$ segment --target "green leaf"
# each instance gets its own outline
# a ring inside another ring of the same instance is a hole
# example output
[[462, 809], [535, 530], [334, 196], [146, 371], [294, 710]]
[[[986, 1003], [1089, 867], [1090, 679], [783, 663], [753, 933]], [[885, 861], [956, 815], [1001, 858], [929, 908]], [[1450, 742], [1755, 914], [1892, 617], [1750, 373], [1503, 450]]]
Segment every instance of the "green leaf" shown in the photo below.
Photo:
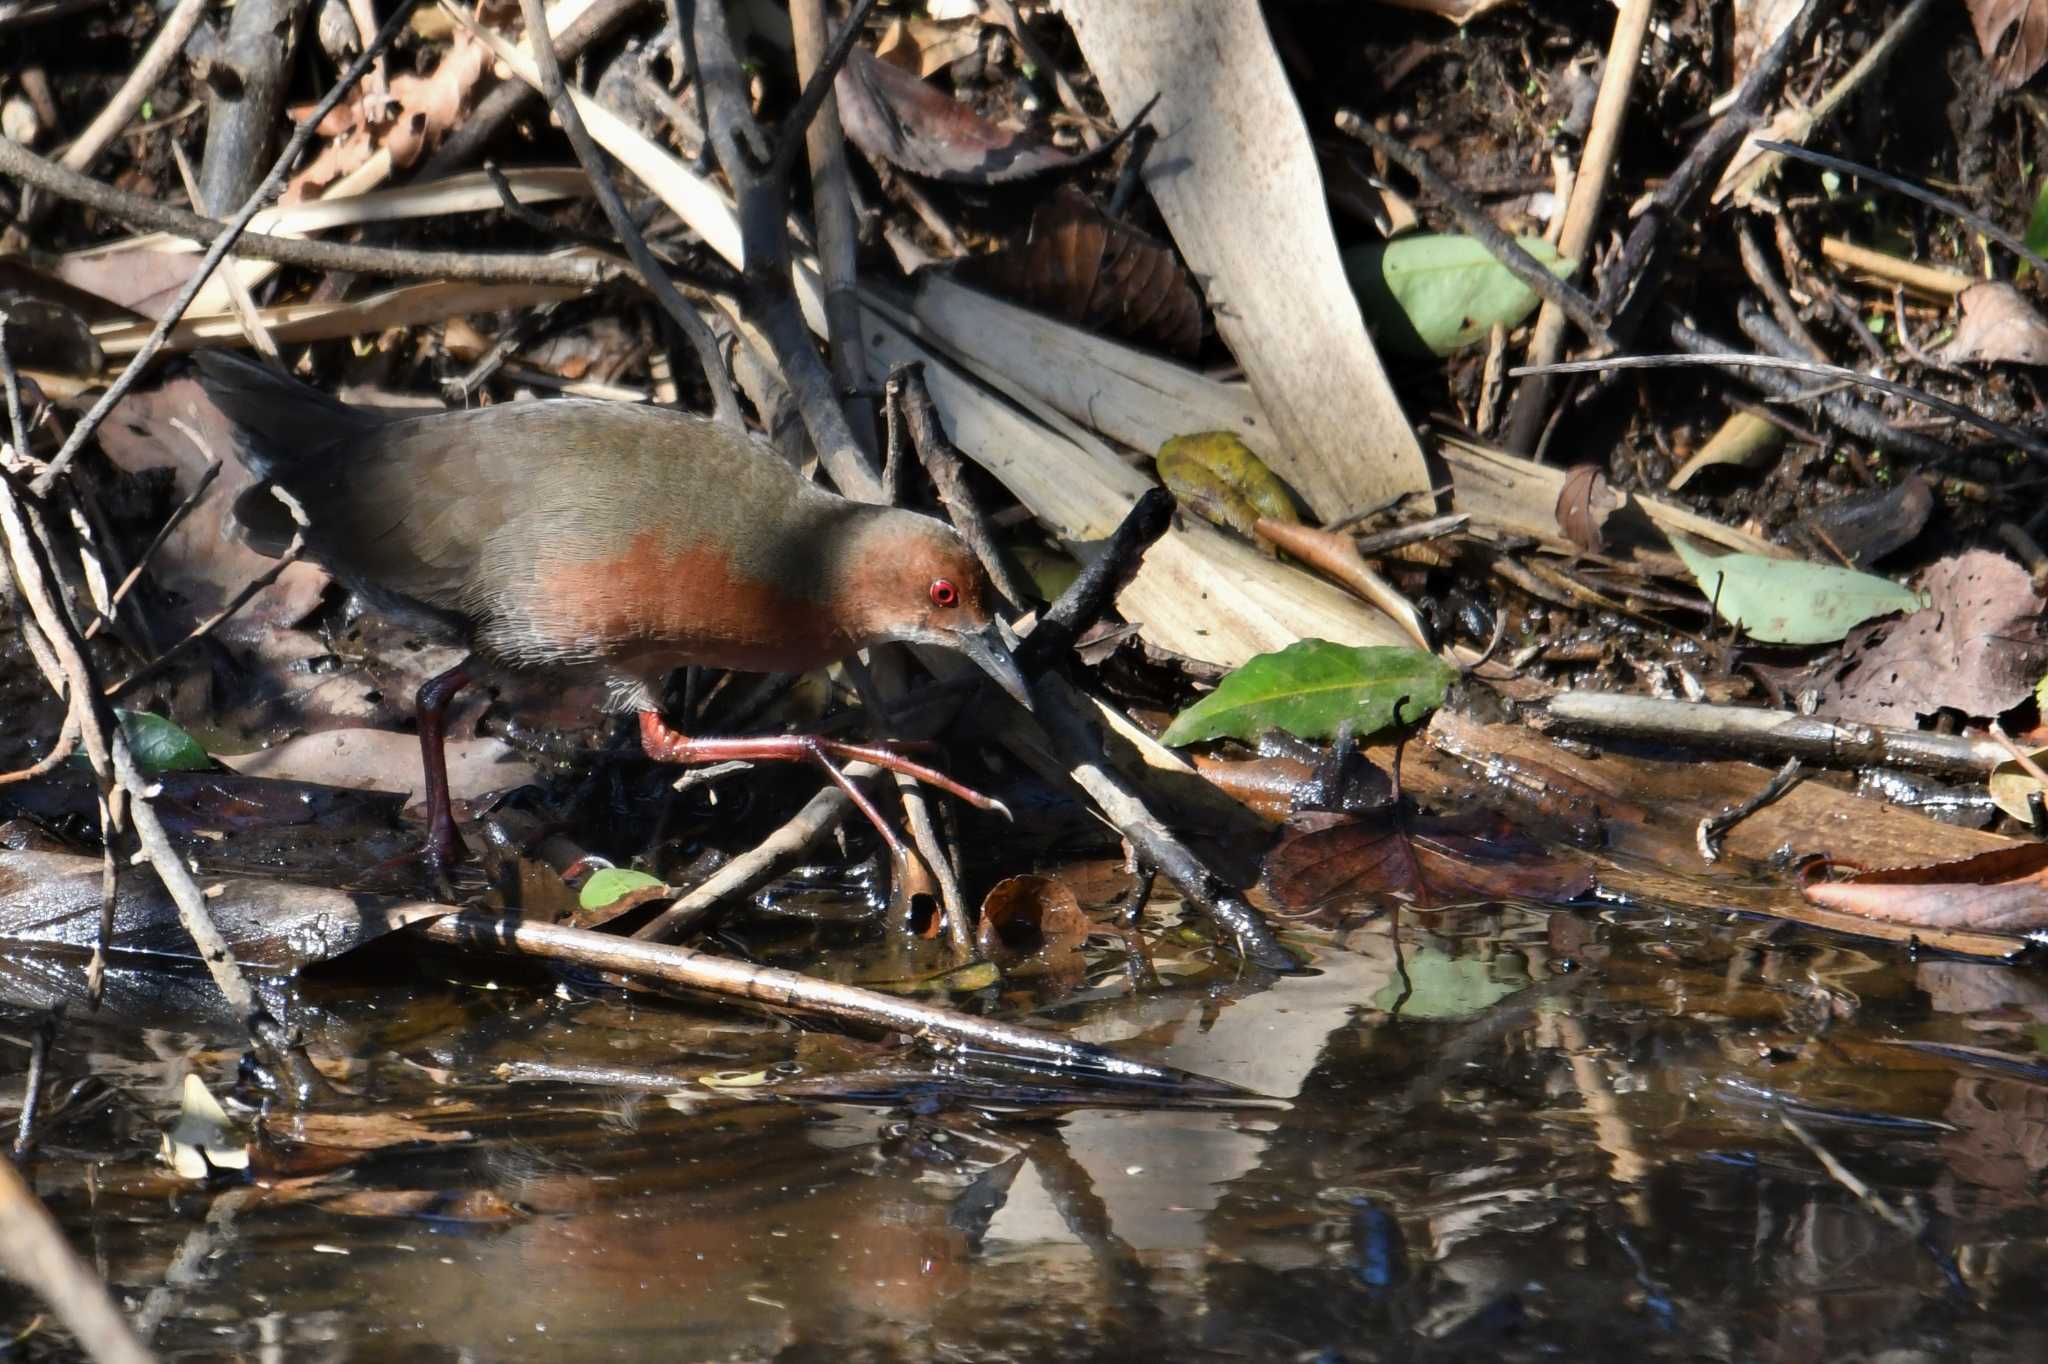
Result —
[[1277, 652], [1256, 656], [1225, 678], [1212, 693], [1178, 715], [1160, 739], [1172, 746], [1218, 737], [1253, 738], [1267, 730], [1280, 729], [1303, 739], [1332, 738], [1347, 721], [1363, 736], [1396, 722], [1412, 723], [1438, 706], [1456, 671], [1424, 651], [1392, 646], [1353, 647], [1310, 638]]
[[1214, 523], [1230, 527], [1258, 544], [1255, 523], [1262, 517], [1299, 524], [1299, 517], [1284, 484], [1237, 435], [1225, 430], [1175, 436], [1162, 443], [1155, 462], [1161, 481], [1183, 503]]
[[1372, 1007], [1412, 1019], [1454, 1019], [1476, 1014], [1532, 984], [1521, 957], [1510, 954], [1496, 955], [1491, 962], [1474, 957], [1454, 958], [1434, 947], [1422, 946], [1403, 960], [1407, 983], [1397, 978], [1378, 990], [1371, 999]]
[[597, 911], [607, 908], [628, 894], [649, 889], [667, 890], [666, 884], [656, 877], [635, 869], [610, 867], [601, 869], [592, 874], [579, 890], [579, 907], [585, 911]]
[[[1345, 270], [1376, 336], [1404, 350], [1443, 356], [1484, 339], [1496, 323], [1513, 327], [1529, 315], [1539, 303], [1537, 294], [1508, 271], [1480, 241], [1462, 235], [1418, 234], [1350, 249], [1344, 255]], [[1568, 277], [1576, 267], [1540, 237], [1518, 238], [1521, 247], [1560, 278]]]
[[139, 768], [146, 774], [209, 770], [215, 765], [202, 746], [181, 728], [170, 720], [148, 712], [117, 709], [116, 716]]
[[[2037, 195], [2030, 219], [2023, 237], [2024, 244], [2037, 254], [2048, 254], [2048, 177], [2044, 177], [2041, 187]], [[2032, 267], [2022, 261], [2019, 271], [2022, 276]]]
[[1862, 621], [1894, 612], [1919, 610], [1924, 603], [1921, 595], [1890, 580], [1841, 567], [1741, 553], [1715, 557], [1674, 540], [1675, 548], [1722, 619], [1739, 626], [1754, 640], [1765, 643], [1806, 644], [1836, 642]]

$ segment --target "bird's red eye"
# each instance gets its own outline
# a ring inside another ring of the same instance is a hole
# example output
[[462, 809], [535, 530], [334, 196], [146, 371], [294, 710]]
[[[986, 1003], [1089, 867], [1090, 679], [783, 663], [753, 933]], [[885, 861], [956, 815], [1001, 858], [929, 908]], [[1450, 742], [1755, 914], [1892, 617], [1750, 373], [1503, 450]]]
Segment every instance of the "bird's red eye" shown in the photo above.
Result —
[[947, 578], [937, 578], [931, 584], [929, 590], [930, 600], [937, 606], [943, 608], [952, 608], [959, 603], [959, 593], [954, 583]]

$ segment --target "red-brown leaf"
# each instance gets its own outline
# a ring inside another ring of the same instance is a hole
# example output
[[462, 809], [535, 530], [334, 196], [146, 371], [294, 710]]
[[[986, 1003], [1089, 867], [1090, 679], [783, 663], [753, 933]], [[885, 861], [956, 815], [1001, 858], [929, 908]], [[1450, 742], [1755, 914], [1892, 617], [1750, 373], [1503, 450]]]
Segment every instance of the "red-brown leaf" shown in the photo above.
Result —
[[1277, 845], [1266, 859], [1263, 879], [1276, 899], [1295, 909], [1311, 909], [1333, 901], [1392, 896], [1424, 908], [1450, 903], [1509, 898], [1552, 901], [1572, 900], [1589, 891], [1594, 880], [1581, 860], [1547, 849], [1497, 812], [1478, 812], [1464, 815], [1395, 819], [1313, 815], [1301, 817], [1291, 825], [1302, 830]]
[[1996, 850], [1958, 861], [1864, 873], [1843, 881], [1808, 885], [1803, 893], [1816, 904], [1872, 918], [1933, 929], [2021, 933], [2048, 927], [2048, 844], [2032, 843]]
[[961, 183], [986, 184], [1008, 182], [1072, 165], [1075, 157], [992, 123], [931, 84], [856, 47], [835, 82], [844, 132], [863, 151], [920, 176]]

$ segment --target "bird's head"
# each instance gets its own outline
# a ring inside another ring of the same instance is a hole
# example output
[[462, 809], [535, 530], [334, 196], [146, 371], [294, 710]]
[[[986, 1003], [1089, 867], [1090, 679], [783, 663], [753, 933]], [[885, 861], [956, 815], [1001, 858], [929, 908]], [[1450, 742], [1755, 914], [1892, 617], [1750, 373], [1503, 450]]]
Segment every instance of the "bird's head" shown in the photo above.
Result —
[[845, 570], [855, 601], [851, 615], [862, 622], [862, 642], [899, 642], [939, 646], [964, 654], [1028, 709], [1031, 704], [1030, 690], [1009, 649], [993, 610], [997, 597], [978, 558], [957, 531], [932, 517], [895, 511], [873, 521], [860, 538], [859, 552]]

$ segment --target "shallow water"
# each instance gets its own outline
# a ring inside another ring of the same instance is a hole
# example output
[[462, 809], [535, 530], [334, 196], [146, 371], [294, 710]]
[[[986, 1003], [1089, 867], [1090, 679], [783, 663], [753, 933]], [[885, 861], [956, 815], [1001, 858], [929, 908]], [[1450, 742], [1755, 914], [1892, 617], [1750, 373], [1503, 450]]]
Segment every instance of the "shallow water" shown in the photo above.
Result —
[[[1930, 960], [1756, 920], [1643, 912], [1496, 908], [1400, 918], [1333, 932], [1294, 935], [1317, 969], [1292, 979], [1249, 978], [1170, 931], [1155, 905], [1160, 980], [1136, 985], [1113, 934], [1096, 938], [1079, 986], [1013, 984], [959, 1002], [1236, 1082], [1288, 1102], [1241, 1110], [1063, 1106], [950, 1078], [944, 1061], [732, 1011], [411, 955], [404, 986], [329, 983], [305, 991], [317, 1052], [350, 1056], [348, 1115], [410, 1118], [408, 1132], [316, 1136], [266, 1160], [263, 1181], [178, 1182], [155, 1157], [184, 1070], [225, 1091], [237, 1056], [178, 1033], [70, 1022], [53, 1053], [54, 1093], [91, 1073], [105, 1079], [46, 1120], [29, 1176], [77, 1244], [148, 1324], [165, 1358], [795, 1359], [1345, 1358], [2040, 1359], [2048, 1349], [2038, 1304], [2047, 1279], [2048, 986], [2030, 969]], [[19, 1292], [0, 1286], [0, 1329], [22, 1359], [68, 1353]], [[0, 1092], [18, 1096], [32, 1018], [0, 1014]]]

